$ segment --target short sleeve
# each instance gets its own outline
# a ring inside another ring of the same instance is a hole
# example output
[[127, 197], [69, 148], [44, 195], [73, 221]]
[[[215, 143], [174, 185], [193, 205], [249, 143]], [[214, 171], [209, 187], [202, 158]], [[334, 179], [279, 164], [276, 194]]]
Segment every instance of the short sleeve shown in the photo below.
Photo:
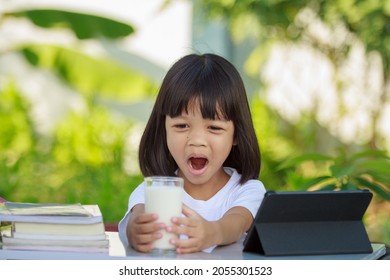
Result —
[[129, 243], [128, 242], [126, 231], [128, 221], [131, 215], [131, 210], [135, 205], [144, 203], [144, 187], [142, 182], [131, 194], [128, 203], [128, 207], [127, 211], [125, 215], [119, 223], [118, 226], [118, 231], [119, 237], [124, 247], [128, 247]]
[[230, 198], [232, 200], [230, 205], [231, 209], [233, 207], [240, 206], [248, 209], [251, 213], [254, 218], [264, 197], [266, 190], [262, 182], [258, 180], [250, 180], [244, 184], [235, 187]]

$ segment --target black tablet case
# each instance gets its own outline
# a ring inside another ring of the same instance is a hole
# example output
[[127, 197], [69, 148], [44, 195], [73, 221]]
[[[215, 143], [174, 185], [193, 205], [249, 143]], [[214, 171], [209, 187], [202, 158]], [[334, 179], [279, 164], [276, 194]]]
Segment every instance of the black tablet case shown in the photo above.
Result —
[[261, 254], [267, 256], [311, 255], [371, 253], [372, 249], [362, 218], [372, 198], [372, 193], [365, 190], [357, 190], [355, 191], [341, 191], [267, 192], [260, 207], [250, 230], [244, 242], [244, 251]]

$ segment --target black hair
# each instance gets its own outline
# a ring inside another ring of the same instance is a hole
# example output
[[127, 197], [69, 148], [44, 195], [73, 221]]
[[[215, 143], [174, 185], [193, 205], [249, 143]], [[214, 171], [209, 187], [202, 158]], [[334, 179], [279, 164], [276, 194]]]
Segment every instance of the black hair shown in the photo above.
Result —
[[240, 183], [244, 183], [250, 179], [257, 179], [260, 172], [261, 161], [259, 145], [254, 129], [244, 84], [239, 73], [231, 63], [222, 57], [214, 54], [190, 54], [178, 60], [168, 71], [163, 81], [151, 114], [140, 142], [139, 153], [139, 160], [141, 171], [144, 176], [160, 175], [165, 176], [174, 176], [178, 166], [168, 150], [165, 127], [165, 116], [176, 117], [187, 111], [194, 100], [199, 102], [202, 116], [206, 119], [224, 119], [233, 122], [235, 144], [223, 165], [234, 168], [242, 175]]

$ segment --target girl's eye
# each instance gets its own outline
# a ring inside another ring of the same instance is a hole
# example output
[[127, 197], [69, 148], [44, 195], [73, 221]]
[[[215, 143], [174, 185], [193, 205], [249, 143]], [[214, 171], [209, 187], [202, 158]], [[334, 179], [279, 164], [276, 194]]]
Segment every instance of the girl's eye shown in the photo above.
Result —
[[213, 131], [220, 131], [223, 129], [221, 127], [215, 126], [209, 126], [209, 129]]
[[184, 129], [188, 127], [188, 125], [186, 124], [175, 124], [174, 127], [178, 129]]

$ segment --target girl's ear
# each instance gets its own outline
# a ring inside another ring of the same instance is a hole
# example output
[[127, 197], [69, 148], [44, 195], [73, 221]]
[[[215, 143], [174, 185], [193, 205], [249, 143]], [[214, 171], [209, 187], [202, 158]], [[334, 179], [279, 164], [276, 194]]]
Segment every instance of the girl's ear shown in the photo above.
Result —
[[238, 144], [237, 138], [234, 138], [233, 145], [233, 146], [237, 146]]

